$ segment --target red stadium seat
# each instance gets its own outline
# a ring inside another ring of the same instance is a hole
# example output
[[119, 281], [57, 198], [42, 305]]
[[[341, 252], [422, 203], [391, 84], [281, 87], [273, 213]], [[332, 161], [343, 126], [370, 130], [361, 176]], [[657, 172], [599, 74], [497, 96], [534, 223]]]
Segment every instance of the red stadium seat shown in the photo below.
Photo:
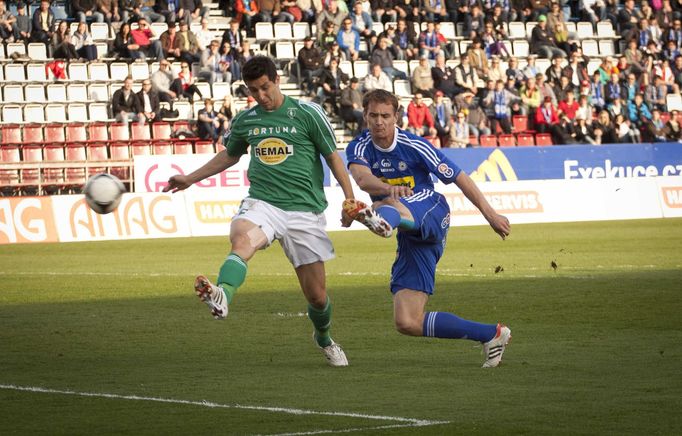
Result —
[[213, 144], [211, 141], [197, 141], [195, 144], [195, 152], [198, 154], [214, 154], [215, 152]]
[[131, 126], [131, 139], [135, 141], [138, 140], [150, 140], [151, 138], [150, 129], [148, 124], [133, 123]]
[[116, 141], [126, 141], [130, 140], [130, 132], [127, 124], [119, 123], [112, 123], [110, 126], [111, 140]]
[[173, 130], [174, 132], [182, 129], [183, 130], [190, 130], [190, 125], [188, 121], [175, 121], [173, 125]]
[[478, 138], [474, 135], [470, 135], [469, 138], [469, 144], [475, 145], [479, 145]]
[[[44, 148], [44, 157], [45, 161], [50, 163], [61, 162], [65, 160], [64, 146], [62, 144], [55, 141], [55, 143], [46, 145]], [[45, 168], [43, 173], [44, 177], [44, 182], [48, 184], [62, 184], [64, 181], [64, 168]]]
[[494, 135], [481, 135], [480, 138], [480, 145], [483, 147], [497, 147], [497, 137]]
[[534, 138], [532, 134], [530, 133], [519, 133], [517, 136], [517, 146], [534, 146], [535, 144]]
[[541, 146], [549, 146], [553, 145], [551, 134], [547, 133], [540, 133], [536, 134], [535, 139], [536, 145]]
[[170, 140], [172, 133], [171, 125], [166, 122], [157, 122], [152, 124], [152, 138], [155, 140]]
[[[17, 164], [21, 162], [20, 149], [18, 145], [12, 145], [4, 144], [0, 149], [0, 157], [2, 162], [9, 164], [15, 163]], [[0, 172], [0, 186], [11, 186], [19, 183], [19, 171], [15, 169], [2, 169]]]
[[[126, 160], [130, 160], [130, 153], [129, 144], [125, 142], [113, 142], [109, 144], [109, 149], [111, 160], [117, 160], [121, 161]], [[110, 173], [114, 175], [123, 180], [129, 179], [130, 175], [128, 166], [115, 166], [110, 168]]]
[[89, 141], [108, 141], [109, 137], [106, 123], [93, 123], [88, 126]]
[[44, 128], [45, 143], [48, 144], [64, 143], [66, 139], [65, 140], [64, 125], [62, 124], [55, 123], [53, 124], [49, 124]]
[[194, 154], [192, 144], [193, 143], [189, 142], [181, 141], [183, 142], [176, 142], [174, 145], [174, 154]]
[[514, 135], [510, 134], [502, 134], [498, 136], [499, 147], [512, 147], [516, 145]]
[[173, 154], [173, 150], [172, 143], [168, 142], [158, 142], [153, 144], [152, 149], [153, 147], [153, 154], [156, 155], [171, 155]]
[[[21, 147], [22, 155], [22, 162], [27, 163], [38, 163], [43, 161], [42, 152], [42, 147], [38, 145], [25, 145]], [[33, 184], [37, 185], [40, 181], [40, 170], [36, 168], [27, 169], [29, 168], [21, 170], [21, 182], [25, 184]]]
[[17, 125], [8, 125], [10, 124], [2, 126], [2, 144], [22, 144], [22, 134], [21, 127]]
[[151, 155], [149, 143], [145, 141], [137, 141], [132, 143], [131, 144], [131, 152], [133, 156], [147, 155]]
[[43, 124], [28, 124], [23, 127], [23, 139], [22, 143], [27, 144], [43, 144]]
[[87, 131], [85, 125], [80, 123], [69, 123], [66, 128], [66, 142], [77, 142], [84, 143], [88, 141]]
[[66, 160], [75, 165], [82, 164], [82, 167], [76, 166], [70, 168], [66, 168], [65, 173], [65, 181], [69, 184], [77, 185], [85, 183], [86, 179], [86, 172], [85, 165], [87, 160], [85, 148], [85, 144], [73, 143], [68, 143], [65, 149]]
[[528, 131], [528, 117], [525, 115], [514, 115], [512, 118], [512, 131], [517, 134], [520, 133]]
[[[108, 149], [105, 143], [101, 142], [97, 142], [88, 144], [87, 149], [87, 158], [89, 162], [104, 162], [108, 160]], [[88, 169], [88, 174], [91, 175], [103, 172], [107, 172], [107, 167], [93, 167]]]

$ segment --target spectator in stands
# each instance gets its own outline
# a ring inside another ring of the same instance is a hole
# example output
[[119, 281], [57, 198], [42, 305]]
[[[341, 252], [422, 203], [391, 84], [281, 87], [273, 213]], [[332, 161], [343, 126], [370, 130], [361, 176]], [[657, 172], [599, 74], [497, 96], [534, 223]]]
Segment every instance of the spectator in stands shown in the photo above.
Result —
[[629, 67], [634, 73], [638, 74], [644, 71], [644, 57], [642, 52], [637, 48], [637, 39], [632, 39], [627, 43], [627, 47], [624, 52], [625, 57], [627, 61]]
[[209, 12], [209, 8], [203, 5], [202, 0], [180, 0], [181, 11], [178, 15], [180, 19], [184, 20], [189, 26], [193, 22], [204, 18], [208, 18]]
[[168, 22], [168, 29], [160, 35], [159, 39], [165, 58], [180, 58], [181, 50], [179, 46], [177, 32], [177, 28], [175, 22]]
[[604, 88], [605, 94], [605, 102], [608, 104], [612, 103], [616, 98], [621, 98], [624, 92], [620, 83], [620, 75], [616, 73], [611, 75], [610, 81], [609, 81]]
[[615, 66], [613, 57], [610, 56], [603, 58], [597, 70], [599, 74], [601, 83], [606, 84], [611, 78], [612, 74], [619, 74], [619, 70]]
[[654, 77], [660, 77], [662, 80], [662, 84], [666, 86], [667, 92], [678, 93], [679, 88], [679, 84], [675, 84], [675, 76], [671, 67], [668, 59], [663, 59], [654, 64], [653, 73]]
[[407, 108], [408, 124], [407, 130], [416, 135], [428, 138], [432, 138], [437, 135], [437, 131], [435, 128], [434, 120], [429, 109], [423, 101], [423, 97], [421, 93], [415, 93], [413, 98]]
[[465, 148], [471, 146], [470, 141], [470, 128], [466, 118], [466, 114], [463, 112], [458, 112], [450, 129], [447, 145], [449, 147]]
[[617, 138], [617, 143], [632, 143], [641, 142], [640, 133], [637, 129], [633, 129], [629, 121], [623, 114], [619, 114], [614, 117], [614, 128]]
[[337, 113], [339, 112], [338, 101], [342, 88], [349, 82], [349, 76], [338, 68], [338, 61], [336, 58], [332, 58], [328, 67], [327, 67], [321, 72], [319, 81], [318, 98], [321, 104], [330, 112]]
[[13, 26], [13, 34], [15, 42], [29, 42], [30, 40], [32, 28], [32, 22], [30, 17], [28, 17], [25, 4], [22, 1], [17, 4], [17, 11], [16, 20]]
[[[642, 90], [645, 96], [645, 101], [651, 109], [657, 109], [662, 112], [666, 112], [667, 106], [666, 98], [668, 93], [668, 88], [660, 76], [654, 76], [654, 83], [643, 84], [643, 89]], [[645, 75], [642, 76], [644, 79]]]
[[346, 18], [342, 23], [342, 27], [337, 36], [337, 41], [341, 50], [345, 53], [348, 59], [354, 61], [360, 58], [360, 34], [352, 28], [352, 22], [350, 18]]
[[335, 27], [333, 22], [328, 21], [324, 23], [324, 29], [318, 30], [318, 44], [322, 50], [330, 51], [332, 45], [335, 44], [338, 46], [337, 36], [338, 32], [335, 31], [334, 28]]
[[396, 0], [394, 7], [399, 17], [405, 18], [410, 25], [413, 23], [419, 23], [422, 19], [421, 11], [419, 7], [419, 3], [412, 0]]
[[412, 73], [412, 88], [413, 92], [420, 92], [425, 96], [429, 98], [433, 96], [434, 82], [432, 75], [431, 67], [427, 55], [420, 56], [419, 65], [413, 68]]
[[501, 56], [505, 58], [509, 58], [510, 54], [506, 46], [503, 41], [505, 37], [501, 32], [494, 28], [494, 23], [488, 19], [485, 23], [484, 29], [480, 36], [485, 52], [488, 57], [495, 56]]
[[447, 21], [448, 14], [446, 6], [444, 1], [440, 0], [425, 0], [423, 3], [424, 12], [424, 17], [429, 21]]
[[674, 59], [680, 55], [680, 51], [677, 47], [675, 41], [669, 41], [665, 43], [665, 47], [662, 53], [662, 57], [669, 62], [674, 62]]
[[242, 41], [241, 49], [237, 57], [238, 63], [240, 64], [240, 68], [251, 58], [255, 55], [248, 40]]
[[173, 102], [178, 96], [171, 88], [172, 84], [175, 79], [174, 74], [170, 67], [170, 61], [164, 59], [159, 62], [159, 69], [152, 74], [151, 81], [154, 91], [158, 94], [160, 101], [166, 102], [171, 104], [171, 108]]
[[545, 97], [549, 96], [552, 100], [552, 104], [556, 107], [558, 103], [558, 101], [554, 91], [553, 87], [545, 81], [544, 75], [542, 73], [538, 73], [536, 77], [536, 85], [540, 93], [540, 100], [543, 101]]
[[545, 15], [540, 15], [538, 18], [538, 24], [532, 30], [530, 42], [530, 52], [533, 54], [537, 54], [542, 57], [550, 59], [557, 54], [566, 57], [566, 53], [557, 46], [554, 35], [547, 30], [547, 19]]
[[565, 98], [561, 99], [558, 105], [558, 109], [560, 116], [564, 116], [568, 118], [572, 122], [575, 120], [577, 111], [579, 107], [579, 105], [575, 98], [574, 92], [568, 92], [565, 94]]
[[220, 43], [217, 39], [210, 43], [210, 46], [201, 53], [200, 65], [201, 69], [199, 76], [208, 81], [211, 86], [216, 82], [224, 82], [231, 83], [231, 76], [230, 65], [223, 62], [221, 62], [221, 56], [219, 52], [220, 47]]
[[113, 22], [121, 22], [121, 17], [119, 13], [119, 9], [118, 0], [96, 0], [96, 4], [97, 12], [103, 15], [104, 20], [110, 27]]
[[16, 21], [16, 17], [7, 9], [6, 4], [4, 0], [0, 0], [0, 41], [7, 40], [7, 42], [14, 42], [14, 33], [13, 26]]
[[435, 29], [435, 24], [432, 20], [427, 23], [427, 28], [420, 34], [419, 41], [420, 56], [425, 54], [429, 55], [429, 59], [435, 59], [439, 53], [443, 52], [443, 47], [447, 42], [442, 35], [439, 36]]
[[575, 87], [579, 87], [583, 81], [588, 81], [589, 77], [587, 69], [586, 64], [581, 58], [580, 54], [575, 52], [571, 54], [571, 56], [568, 65], [564, 67], [563, 74], [569, 77], [572, 83]]
[[545, 97], [542, 105], [536, 109], [534, 119], [535, 123], [534, 125], [536, 130], [540, 133], [551, 133], [554, 144], [559, 144], [563, 143], [561, 133], [558, 128], [559, 120], [558, 114], [556, 109], [552, 103], [552, 99], [549, 97]]
[[575, 98], [576, 89], [571, 83], [567, 76], [561, 76], [559, 80], [559, 84], [553, 87], [554, 91], [554, 95], [556, 96], [557, 101], [561, 102], [567, 99], [568, 94], [574, 94]]
[[199, 96], [199, 98], [203, 98], [202, 94], [196, 85], [197, 78], [192, 75], [190, 64], [185, 61], [181, 61], [181, 70], [178, 75], [178, 76], [172, 83], [170, 88], [180, 99], [184, 98], [193, 103], [195, 94]]
[[515, 57], [511, 57], [509, 60], [508, 67], [506, 71], [506, 75], [508, 80], [510, 79], [514, 81], [514, 87], [519, 89], [526, 79], [522, 69], [520, 68], [518, 59]]
[[[547, 28], [550, 33], [556, 33], [556, 29], [558, 24], [565, 24], [565, 18], [563, 12], [560, 7], [558, 1], [552, 1], [550, 8], [550, 10], [547, 14]], [[587, 0], [583, 0], [584, 2], [589, 1]]]
[[499, 80], [506, 81], [506, 75], [501, 66], [500, 57], [496, 55], [493, 55], [490, 60], [490, 63], [487, 78], [496, 82]]
[[595, 71], [593, 75], [592, 79], [589, 84], [590, 86], [590, 103], [598, 112], [604, 109], [606, 105], [605, 94], [603, 85], [601, 80], [601, 76], [599, 72]]
[[[254, 28], [255, 22], [260, 11], [258, 4], [255, 0], [235, 0], [236, 17], [231, 21], [236, 21], [246, 31], [247, 35], [252, 36], [254, 35]], [[231, 25], [230, 29], [234, 30]]]
[[397, 22], [397, 26], [395, 34], [393, 38], [393, 46], [398, 54], [396, 59], [405, 60], [410, 60], [416, 58], [418, 54], [417, 43], [417, 37], [413, 26], [408, 26], [406, 21], [404, 18], [400, 18]]
[[672, 21], [673, 25], [666, 28], [662, 35], [662, 41], [666, 44], [672, 41], [675, 45], [675, 48], [679, 50], [682, 49], [682, 20], [679, 18], [677, 18]]
[[329, 0], [327, 3], [327, 8], [318, 14], [316, 21], [316, 26], [319, 33], [324, 30], [328, 30], [328, 26], [323, 26], [323, 23], [327, 22], [331, 22], [333, 25], [333, 30], [334, 34], [338, 33], [341, 27], [341, 23], [342, 23], [347, 14], [346, 14], [340, 10], [338, 4], [337, 0]]
[[490, 123], [488, 117], [480, 105], [473, 101], [474, 95], [470, 92], [464, 92], [456, 97], [455, 101], [458, 107], [467, 114], [467, 121], [469, 125], [469, 129], [472, 135], [478, 138], [482, 135], [487, 135], [491, 134]]
[[628, 74], [626, 83], [623, 86], [623, 95], [624, 103], [628, 104], [632, 101], [634, 101], [635, 95], [639, 92], [640, 88], [636, 78], [635, 73]]
[[520, 96], [522, 100], [522, 105], [524, 109], [524, 113], [528, 114], [531, 121], [534, 119], [537, 109], [541, 104], [540, 93], [536, 85], [536, 78], [528, 78], [525, 83], [520, 90]]
[[617, 23], [619, 32], [623, 39], [627, 41], [635, 34], [638, 22], [645, 17], [637, 10], [635, 8], [635, 0], [625, 0], [623, 8], [618, 13]]
[[180, 0], [156, 0], [153, 7], [154, 12], [163, 16], [166, 23], [175, 22], [179, 18], [179, 14], [184, 13], [181, 9]]
[[79, 57], [91, 61], [97, 59], [97, 49], [93, 42], [92, 37], [85, 22], [79, 22], [77, 29], [71, 37], [71, 43]]
[[477, 76], [483, 80], [487, 80], [489, 71], [488, 60], [485, 52], [482, 47], [480, 38], [475, 38], [472, 42], [471, 46], [468, 48], [467, 53], [469, 60], [470, 65], [476, 70]]
[[[580, 94], [578, 98], [578, 109], [576, 112], [576, 119], [582, 117], [590, 125], [593, 115], [594, 109], [590, 104], [589, 97], [589, 92], [586, 94]], [[589, 83], [588, 85], [588, 91], [589, 89]]]
[[[457, 65], [454, 69], [454, 77], [455, 83], [458, 88], [458, 92], [470, 92], [476, 95], [477, 91], [477, 83], [479, 82], [479, 78], [477, 72], [470, 64], [470, 58], [466, 55], [462, 55], [461, 58], [460, 65]], [[437, 88], [442, 90], [438, 83], [438, 79], [434, 79]], [[438, 64], [438, 58], [437, 60], [437, 66]]]
[[563, 71], [562, 64], [564, 58], [560, 56], [555, 56], [552, 60], [552, 64], [544, 72], [547, 82], [556, 87], [560, 85], [560, 80], [563, 75]]
[[530, 54], [527, 58], [527, 63], [523, 70], [523, 74], [525, 79], [531, 78], [535, 78], [540, 71], [536, 64], [537, 55]]
[[152, 40], [155, 36], [153, 32], [150, 28], [146, 19], [143, 18], [138, 21], [138, 28], [130, 31], [134, 41], [138, 48], [137, 50], [131, 50], [131, 54], [134, 59], [144, 59], [148, 57], [160, 59], [164, 59], [164, 55], [161, 44], [158, 40]]
[[222, 125], [220, 118], [218, 117], [218, 113], [214, 108], [213, 100], [208, 98], [204, 100], [204, 108], [198, 111], [197, 120], [198, 135], [201, 140], [209, 140], [215, 143], [219, 137], [219, 133]]
[[369, 13], [363, 11], [363, 5], [361, 1], [355, 1], [348, 16], [352, 22], [352, 29], [356, 31], [361, 37], [366, 39], [369, 42], [371, 38], [375, 35], [372, 28], [373, 22]]
[[[456, 82], [456, 72], [450, 67], [446, 65], [444, 54], [440, 53], [436, 58], [435, 65], [431, 68], [431, 72], [434, 84], [434, 89], [441, 90], [444, 94], [446, 96], [452, 100], [457, 93], [461, 92], [461, 88], [459, 88]], [[424, 54], [422, 57], [429, 56]]]
[[302, 89], [303, 88], [309, 93], [314, 93], [315, 81], [321, 72], [323, 67], [322, 54], [318, 48], [314, 46], [314, 42], [312, 36], [306, 36], [304, 40], [304, 45], [300, 50], [297, 57]]
[[298, 21], [303, 22], [309, 23], [309, 25], [314, 23], [317, 13], [322, 11], [322, 3], [317, 1], [309, 0], [295, 0], [296, 6], [300, 9], [302, 16]]
[[113, 51], [115, 55], [120, 58], [129, 59], [133, 57], [131, 52], [137, 51], [139, 47], [133, 40], [129, 24], [124, 22], [115, 37], [113, 44]]
[[231, 83], [237, 80], [241, 80], [241, 66], [238, 60], [238, 54], [234, 52], [229, 42], [222, 43], [222, 46], [220, 52], [220, 61], [221, 65], [225, 66], [231, 75]]
[[666, 138], [670, 141], [675, 141], [679, 142], [682, 141], [682, 127], [679, 121], [679, 112], [676, 110], [672, 110], [670, 113], [670, 118], [666, 124]]
[[644, 101], [644, 95], [638, 92], [635, 96], [634, 101], [628, 103], [628, 109], [629, 119], [633, 125], [637, 128], [641, 130], [648, 121], [652, 119], [652, 115], [649, 108]]
[[[195, 34], [198, 44], [199, 50], [202, 51], [209, 47], [210, 43], [214, 38], [213, 32], [207, 27], [209, 23], [207, 18], [201, 18], [201, 27]], [[229, 28], [226, 32], [229, 32]]]
[[230, 122], [235, 114], [231, 95], [226, 94], [223, 100], [222, 105], [219, 110], [217, 115], [221, 123], [220, 134], [221, 135], [230, 129]]
[[378, 22], [386, 23], [387, 22], [397, 22], [397, 12], [394, 8], [395, 0], [370, 0], [370, 9], [374, 19]]
[[221, 44], [222, 45], [227, 42], [229, 43], [235, 56], [237, 56], [241, 51], [241, 44], [243, 41], [243, 37], [240, 28], [239, 21], [236, 19], [231, 19], [229, 28], [223, 33]]
[[464, 15], [464, 25], [463, 32], [468, 38], [472, 40], [479, 36], [484, 30], [484, 16], [479, 3], [475, 1], [471, 6], [471, 13]]
[[393, 65], [393, 61], [394, 59], [393, 54], [388, 47], [388, 39], [384, 37], [380, 37], [377, 45], [370, 58], [370, 62], [373, 64], [379, 64], [384, 72], [388, 75], [391, 80], [399, 79], [402, 80], [406, 80], [407, 76], [404, 72], [396, 69]]
[[104, 15], [97, 10], [97, 0], [72, 0], [71, 7], [75, 15], [76, 20], [82, 22], [86, 21], [91, 22], [104, 22]]
[[180, 59], [189, 63], [190, 64], [200, 61], [201, 55], [198, 41], [194, 33], [189, 28], [189, 24], [185, 21], [181, 19], [179, 26], [179, 31], [177, 35], [177, 45], [180, 49]]
[[567, 26], [564, 22], [557, 22], [554, 32], [554, 37], [556, 45], [562, 50], [566, 53], [570, 53], [574, 51], [577, 46], [576, 42], [569, 42], [569, 34]]
[[323, 63], [324, 67], [328, 67], [331, 59], [337, 59], [339, 62], [348, 60], [345, 52], [341, 51], [340, 46], [339, 48], [338, 42], [334, 41], [329, 48], [324, 56]]
[[511, 17], [512, 13], [511, 5], [511, 1], [507, 0], [502, 0], [494, 3], [492, 14], [487, 14], [487, 19], [491, 22], [494, 29], [497, 33], [497, 37], [503, 40], [508, 39], [505, 25], [510, 21], [512, 21]]
[[158, 93], [153, 90], [151, 79], [144, 79], [142, 83], [142, 89], [137, 93], [137, 97], [140, 104], [140, 117], [145, 121], [149, 123], [155, 122], [161, 120], [160, 111], [160, 101]]
[[112, 99], [112, 112], [117, 122], [128, 123], [129, 121], [144, 122], [144, 118], [138, 115], [142, 110], [137, 95], [132, 91], [133, 81], [132, 76], [128, 76], [124, 81], [123, 87], [114, 92]]
[[498, 123], [505, 134], [510, 134], [512, 131], [510, 111], [510, 108], [513, 102], [520, 102], [520, 98], [509, 91], [505, 89], [505, 84], [503, 80], [498, 80], [495, 84], [495, 88], [493, 92], [488, 93], [483, 104], [492, 108], [492, 114], [490, 117], [491, 130], [496, 133], [497, 129]]
[[359, 78], [353, 77], [350, 81], [350, 85], [342, 90], [340, 96], [340, 115], [343, 120], [350, 123], [355, 123], [356, 127], [355, 128], [354, 135], [358, 134], [364, 130], [364, 116], [362, 108], [362, 93], [359, 88]]
[[511, 0], [512, 9], [511, 14], [512, 15], [511, 20], [514, 21], [520, 21], [525, 23], [529, 21], [533, 21], [535, 17], [533, 10], [533, 6], [531, 0]]
[[49, 45], [53, 35], [53, 28], [55, 20], [54, 16], [50, 9], [50, 1], [46, 0], [41, 0], [40, 7], [34, 11], [32, 18], [32, 29], [31, 40], [34, 42], [41, 42]]
[[363, 89], [365, 92], [370, 91], [374, 89], [383, 89], [391, 93], [393, 90], [392, 82], [386, 73], [385, 74], [379, 64], [372, 64], [370, 70], [370, 74], [367, 75], [363, 83]]
[[142, 0], [119, 0], [118, 7], [119, 12], [121, 19], [122, 23], [137, 22], [141, 16], [143, 18], [142, 5]]
[[441, 146], [448, 146], [450, 135], [450, 131], [454, 122], [453, 119], [452, 109], [451, 105], [447, 104], [444, 99], [444, 95], [442, 91], [436, 91], [432, 105], [429, 106], [429, 110], [434, 121], [434, 126], [437, 132], [437, 135], [440, 142]]
[[594, 144], [594, 136], [593, 132], [591, 128], [587, 123], [586, 119], [579, 111], [576, 115], [576, 119], [571, 139], [571, 142], [578, 144]]
[[626, 118], [628, 118], [627, 108], [623, 105], [621, 96], [616, 96], [612, 101], [607, 107], [607, 111], [608, 111], [611, 118], [615, 120], [618, 115], [622, 115]]
[[68, 23], [65, 21], [61, 21], [58, 25], [56, 30], [52, 36], [51, 47], [52, 58], [63, 59], [69, 60], [78, 58], [78, 55], [71, 41], [70, 31]]
[[259, 12], [257, 16], [257, 22], [277, 22], [286, 21], [292, 23], [294, 19], [292, 15], [281, 10], [281, 4], [280, 0], [255, 0], [258, 5]]
[[609, 114], [606, 110], [603, 110], [598, 113], [597, 120], [591, 125], [595, 134], [595, 140], [601, 144], [609, 144], [618, 143], [618, 136], [614, 124], [611, 120]]

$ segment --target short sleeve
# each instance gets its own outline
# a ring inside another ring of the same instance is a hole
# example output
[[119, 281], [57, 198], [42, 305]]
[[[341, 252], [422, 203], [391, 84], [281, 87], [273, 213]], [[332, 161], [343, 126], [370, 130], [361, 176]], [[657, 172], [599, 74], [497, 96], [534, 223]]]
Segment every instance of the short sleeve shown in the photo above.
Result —
[[321, 107], [314, 103], [302, 103], [302, 107], [309, 118], [309, 137], [322, 156], [326, 157], [336, 151], [337, 148], [334, 130], [326, 115]]

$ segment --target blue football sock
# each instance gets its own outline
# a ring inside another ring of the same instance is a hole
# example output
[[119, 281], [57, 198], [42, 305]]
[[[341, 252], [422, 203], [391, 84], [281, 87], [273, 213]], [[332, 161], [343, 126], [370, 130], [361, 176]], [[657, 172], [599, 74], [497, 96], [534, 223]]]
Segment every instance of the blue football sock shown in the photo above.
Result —
[[496, 335], [497, 329], [497, 324], [483, 324], [467, 320], [460, 318], [453, 314], [442, 312], [427, 312], [424, 317], [423, 332], [424, 336], [441, 338], [460, 339], [467, 339], [482, 342], [488, 342]]
[[395, 228], [399, 226], [401, 222], [401, 217], [399, 211], [395, 207], [387, 205], [382, 205], [375, 210], [383, 219], [387, 221], [389, 225], [393, 228]]

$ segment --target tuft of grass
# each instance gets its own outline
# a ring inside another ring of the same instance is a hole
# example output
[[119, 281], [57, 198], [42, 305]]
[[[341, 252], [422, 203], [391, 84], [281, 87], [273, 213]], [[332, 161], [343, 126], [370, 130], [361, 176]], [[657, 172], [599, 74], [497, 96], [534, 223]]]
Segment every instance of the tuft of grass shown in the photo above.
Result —
[[311, 339], [312, 326], [304, 315], [306, 305], [295, 276], [278, 244], [257, 254], [224, 322], [214, 321], [192, 292], [193, 277], [200, 272], [214, 276], [230, 248], [226, 238], [207, 238], [6, 246], [0, 248], [0, 384], [211, 402], [229, 405], [265, 406], [392, 416], [449, 422], [428, 427], [372, 428], [397, 423], [348, 416], [300, 415], [263, 411], [76, 396], [0, 389], [0, 434], [204, 434], [208, 433], [251, 434], [357, 430], [363, 434], [678, 434], [682, 425], [676, 406], [682, 387], [679, 362], [682, 357], [679, 286], [682, 281], [681, 219], [514, 226], [512, 237], [504, 242], [486, 227], [453, 228], [437, 274], [436, 291], [427, 308], [485, 322], [506, 322], [515, 336], [499, 369], [483, 370], [480, 346], [472, 342], [403, 337], [394, 331], [388, 280], [396, 243], [364, 232], [332, 233], [338, 258], [327, 264], [327, 285], [334, 304], [333, 337], [343, 345], [352, 366], [329, 369]]

